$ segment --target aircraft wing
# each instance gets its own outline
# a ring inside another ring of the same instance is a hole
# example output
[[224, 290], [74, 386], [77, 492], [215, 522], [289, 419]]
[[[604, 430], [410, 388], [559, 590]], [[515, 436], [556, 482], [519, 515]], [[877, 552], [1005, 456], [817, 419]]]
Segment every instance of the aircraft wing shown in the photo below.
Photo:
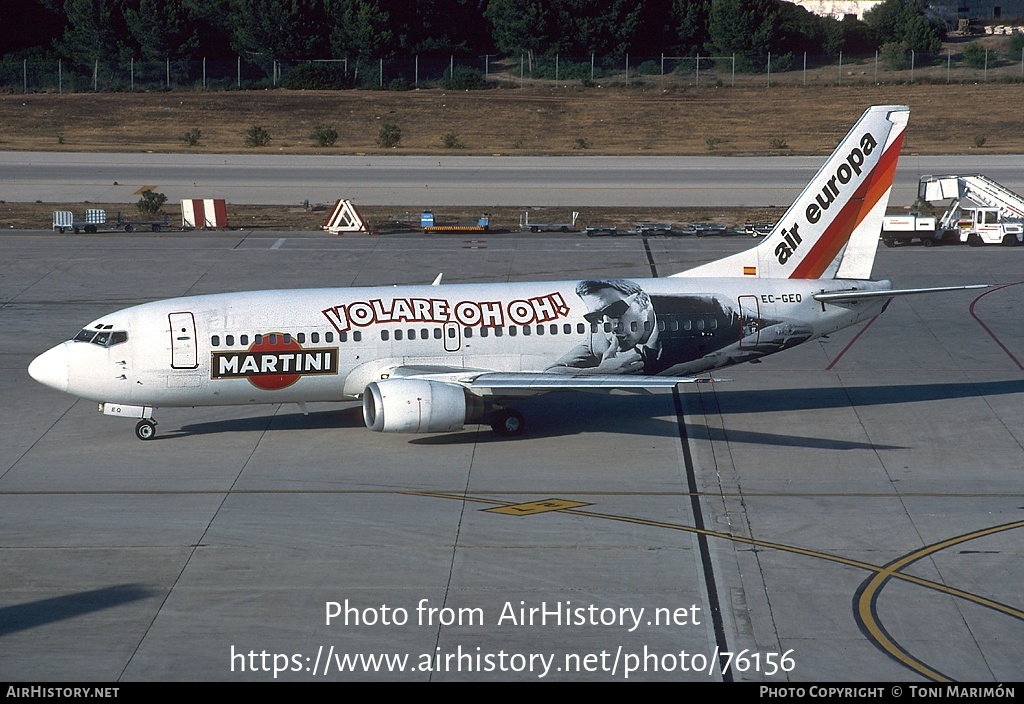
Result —
[[878, 298], [885, 298], [904, 295], [908, 295], [991, 288], [990, 284], [970, 285], [924, 288], [879, 290], [867, 291], [846, 291], [817, 293], [813, 295], [814, 299], [823, 302], [839, 303]]
[[504, 373], [492, 372], [479, 375], [469, 385], [473, 391], [486, 390], [509, 392], [518, 390], [531, 391], [577, 390], [586, 391], [662, 389], [671, 388], [681, 383], [708, 383], [716, 380], [710, 378], [688, 377], [671, 377], [628, 375], [583, 375], [544, 373]]
[[460, 384], [477, 395], [486, 396], [529, 395], [562, 390], [593, 391], [670, 389], [681, 383], [706, 383], [722, 380], [705, 377], [576, 374], [533, 372], [497, 372], [487, 370], [437, 366], [402, 366], [389, 371], [388, 378], [412, 378]]

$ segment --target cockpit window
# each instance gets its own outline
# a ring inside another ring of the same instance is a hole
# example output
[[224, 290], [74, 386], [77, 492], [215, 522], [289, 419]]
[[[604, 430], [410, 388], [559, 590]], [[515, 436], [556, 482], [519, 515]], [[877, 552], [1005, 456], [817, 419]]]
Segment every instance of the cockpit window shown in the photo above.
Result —
[[111, 326], [107, 325], [104, 330], [96, 330], [84, 329], [77, 334], [72, 341], [91, 343], [107, 348], [127, 341], [129, 335], [124, 331], [114, 331], [110, 330]]

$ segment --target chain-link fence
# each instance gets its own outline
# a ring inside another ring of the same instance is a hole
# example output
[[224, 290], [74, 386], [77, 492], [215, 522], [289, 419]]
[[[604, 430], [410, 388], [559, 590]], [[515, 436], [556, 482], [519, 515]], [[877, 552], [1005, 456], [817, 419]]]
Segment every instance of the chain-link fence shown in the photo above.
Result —
[[470, 89], [498, 86], [517, 88], [553, 86], [647, 86], [665, 88], [713, 86], [736, 87], [935, 83], [1024, 82], [1024, 51], [1018, 56], [991, 50], [955, 53], [951, 50], [940, 54], [885, 51], [868, 55], [829, 57], [805, 54], [672, 57], [587, 57], [487, 56], [471, 58], [410, 57], [406, 58], [321, 61], [212, 61], [133, 61], [84, 65], [58, 60], [32, 60], [0, 61], [0, 89], [9, 92], [63, 92], [183, 90], [241, 90], [275, 88], [316, 89], [366, 88], [396, 90], [436, 87]]

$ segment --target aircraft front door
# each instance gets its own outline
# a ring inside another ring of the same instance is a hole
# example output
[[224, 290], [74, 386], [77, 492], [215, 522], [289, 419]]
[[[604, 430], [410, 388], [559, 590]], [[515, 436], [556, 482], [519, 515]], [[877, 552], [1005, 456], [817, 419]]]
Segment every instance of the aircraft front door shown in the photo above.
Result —
[[740, 331], [740, 349], [757, 346], [761, 324], [757, 297], [748, 295], [738, 297], [740, 313], [739, 319]]
[[171, 368], [176, 369], [194, 369], [198, 367], [197, 343], [194, 315], [189, 312], [169, 313], [171, 341]]

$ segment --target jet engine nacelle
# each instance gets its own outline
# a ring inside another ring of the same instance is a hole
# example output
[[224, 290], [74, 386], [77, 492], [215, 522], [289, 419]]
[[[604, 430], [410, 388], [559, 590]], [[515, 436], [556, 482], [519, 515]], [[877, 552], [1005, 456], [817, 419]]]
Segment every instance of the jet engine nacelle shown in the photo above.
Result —
[[380, 432], [406, 432], [410, 433], [439, 432], [460, 430], [468, 420], [472, 410], [465, 389], [458, 385], [444, 382], [409, 379], [390, 379], [370, 383], [363, 392], [363, 412], [365, 424], [369, 429]]

